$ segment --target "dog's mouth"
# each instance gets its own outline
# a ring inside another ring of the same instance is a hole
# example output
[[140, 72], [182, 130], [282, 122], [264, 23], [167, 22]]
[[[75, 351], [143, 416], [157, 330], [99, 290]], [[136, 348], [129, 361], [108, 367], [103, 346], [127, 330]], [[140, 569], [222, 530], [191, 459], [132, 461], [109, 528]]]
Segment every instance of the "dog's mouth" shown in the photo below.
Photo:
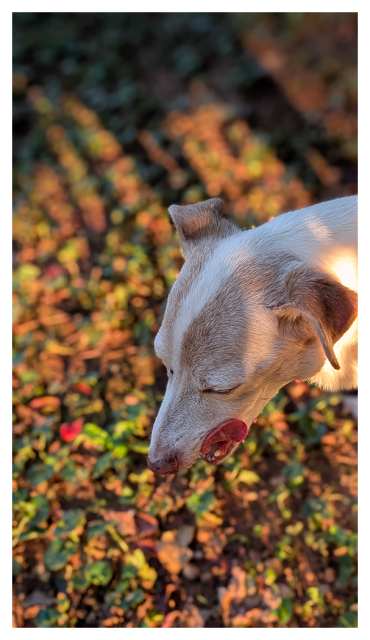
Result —
[[204, 441], [201, 448], [201, 457], [207, 462], [217, 464], [223, 460], [235, 449], [237, 444], [244, 440], [248, 434], [248, 427], [243, 421], [235, 419], [230, 419], [213, 429], [208, 435]]

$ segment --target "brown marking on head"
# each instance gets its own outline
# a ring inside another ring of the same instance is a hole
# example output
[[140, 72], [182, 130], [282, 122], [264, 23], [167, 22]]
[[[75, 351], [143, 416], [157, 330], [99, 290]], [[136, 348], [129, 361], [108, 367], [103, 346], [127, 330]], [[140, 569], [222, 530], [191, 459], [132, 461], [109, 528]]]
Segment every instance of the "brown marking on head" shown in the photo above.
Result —
[[203, 202], [185, 206], [172, 205], [169, 210], [172, 219], [178, 232], [180, 241], [186, 260], [177, 279], [169, 293], [164, 320], [160, 333], [166, 333], [166, 339], [162, 341], [159, 333], [156, 340], [156, 350], [160, 351], [163, 360], [171, 360], [171, 344], [174, 338], [175, 324], [181, 309], [182, 303], [199, 277], [205, 265], [217, 248], [219, 242], [233, 235], [241, 233], [239, 229], [227, 219], [221, 218], [222, 211], [224, 204], [220, 198], [215, 198]]
[[244, 352], [248, 333], [247, 304], [244, 288], [237, 278], [231, 276], [227, 281], [205, 305], [198, 316], [194, 318], [183, 336], [179, 367], [188, 367], [196, 371], [200, 379], [207, 377], [207, 372], [211, 372], [228, 365], [233, 368], [239, 367], [244, 372]]

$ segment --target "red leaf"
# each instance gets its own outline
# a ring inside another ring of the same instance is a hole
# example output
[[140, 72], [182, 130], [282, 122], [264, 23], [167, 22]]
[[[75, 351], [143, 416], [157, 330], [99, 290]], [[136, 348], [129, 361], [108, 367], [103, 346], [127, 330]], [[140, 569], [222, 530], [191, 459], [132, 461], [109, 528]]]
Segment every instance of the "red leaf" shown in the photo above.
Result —
[[71, 423], [63, 423], [60, 427], [59, 432], [61, 437], [64, 441], [69, 442], [73, 441], [82, 430], [83, 424], [83, 419], [79, 418]]
[[46, 272], [47, 276], [52, 278], [56, 278], [59, 276], [64, 274], [64, 272], [60, 265], [56, 264], [54, 264], [46, 268]]
[[82, 382], [77, 382], [75, 383], [74, 384], [74, 388], [80, 393], [84, 395], [91, 396], [92, 394], [92, 390], [90, 386], [86, 383]]
[[172, 628], [173, 624], [177, 618], [181, 618], [181, 612], [177, 610], [176, 610], [169, 612], [166, 616], [162, 625], [162, 628]]

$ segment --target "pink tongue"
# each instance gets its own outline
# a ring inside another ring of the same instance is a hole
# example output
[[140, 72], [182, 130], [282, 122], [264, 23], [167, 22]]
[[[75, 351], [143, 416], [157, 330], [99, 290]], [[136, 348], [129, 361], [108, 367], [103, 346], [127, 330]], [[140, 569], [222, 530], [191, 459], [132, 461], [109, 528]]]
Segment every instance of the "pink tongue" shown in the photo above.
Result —
[[235, 419], [230, 419], [217, 427], [210, 432], [203, 443], [201, 450], [201, 454], [205, 455], [209, 452], [213, 444], [225, 441], [241, 442], [248, 435], [248, 427], [243, 421]]

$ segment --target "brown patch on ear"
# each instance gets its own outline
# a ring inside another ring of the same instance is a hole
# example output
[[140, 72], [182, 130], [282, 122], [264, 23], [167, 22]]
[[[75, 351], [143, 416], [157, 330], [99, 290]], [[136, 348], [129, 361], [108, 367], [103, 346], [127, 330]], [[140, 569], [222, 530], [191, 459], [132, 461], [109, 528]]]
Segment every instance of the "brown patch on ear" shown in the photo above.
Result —
[[211, 236], [215, 238], [225, 238], [234, 233], [239, 232], [238, 228], [229, 221], [221, 217], [224, 205], [223, 201], [219, 198], [214, 198], [206, 201], [194, 204], [181, 206], [173, 205], [169, 207], [169, 212], [180, 238], [180, 242], [184, 250], [192, 244]]
[[309, 321], [320, 341], [327, 357], [334, 369], [341, 369], [333, 349], [334, 345], [350, 327], [358, 315], [357, 307], [358, 299], [357, 293], [331, 278], [306, 266], [302, 265], [293, 268], [285, 277], [284, 290], [278, 293], [280, 300], [267, 307], [277, 312], [279, 323], [279, 329], [284, 331], [285, 335], [289, 334], [293, 337], [298, 338], [307, 335], [307, 320]]

